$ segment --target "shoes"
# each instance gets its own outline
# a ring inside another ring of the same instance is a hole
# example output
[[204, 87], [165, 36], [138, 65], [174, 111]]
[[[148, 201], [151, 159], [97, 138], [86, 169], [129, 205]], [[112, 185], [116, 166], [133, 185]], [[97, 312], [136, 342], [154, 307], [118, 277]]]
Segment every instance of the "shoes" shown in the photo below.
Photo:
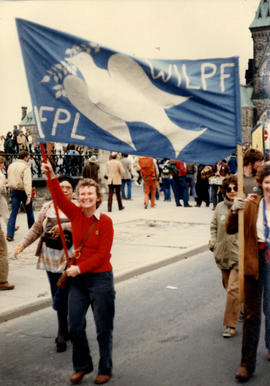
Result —
[[181, 207], [182, 206], [179, 202], [178, 204], [175, 205]]
[[148, 208], [148, 204], [146, 203], [144, 203], [144, 209], [147, 209]]
[[15, 230], [14, 228], [15, 232], [19, 230], [20, 227], [19, 226], [15, 226]]
[[58, 340], [58, 337], [55, 338], [56, 347], [56, 351], [58, 352], [62, 352], [66, 351], [67, 347], [67, 345], [65, 341], [62, 341], [62, 342]]
[[270, 361], [270, 350], [268, 350], [267, 355], [267, 360]]
[[6, 238], [7, 241], [14, 241], [14, 238], [13, 237], [8, 235]]
[[228, 338], [232, 337], [236, 335], [236, 329], [234, 328], [229, 327], [225, 327], [224, 331], [223, 331], [222, 335], [224, 338]]
[[238, 322], [243, 323], [244, 321], [244, 313], [240, 312], [240, 313], [239, 317]]
[[124, 205], [123, 207], [119, 208], [119, 210], [124, 210], [125, 209]]
[[0, 290], [11, 290], [15, 288], [15, 285], [13, 285], [9, 283], [7, 281], [3, 283], [0, 283]]
[[192, 207], [189, 203], [185, 203], [187, 204], [184, 204], [184, 207]]
[[77, 384], [82, 380], [84, 376], [92, 371], [93, 370], [87, 370], [89, 371], [83, 370], [79, 371], [74, 373], [73, 374], [70, 378], [70, 382], [73, 384]]
[[251, 378], [253, 374], [248, 372], [247, 368], [242, 366], [238, 369], [238, 370], [235, 375], [235, 377], [238, 381], [242, 383], [246, 382]]
[[95, 379], [94, 383], [97, 384], [103, 384], [108, 382], [112, 376], [113, 375], [104, 375], [98, 374]]

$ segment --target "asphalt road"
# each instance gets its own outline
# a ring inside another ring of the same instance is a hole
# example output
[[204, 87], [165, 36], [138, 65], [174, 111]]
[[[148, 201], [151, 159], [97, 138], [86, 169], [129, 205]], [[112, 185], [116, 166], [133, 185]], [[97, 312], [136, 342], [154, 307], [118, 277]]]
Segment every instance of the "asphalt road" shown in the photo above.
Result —
[[[227, 340], [221, 337], [223, 312], [225, 299], [220, 280], [220, 274], [214, 263], [211, 253], [204, 253], [118, 284], [116, 287], [117, 295], [114, 343], [114, 375], [110, 382], [113, 386], [229, 386], [238, 384], [234, 379], [234, 373], [239, 366], [241, 343], [241, 324], [237, 336]], [[9, 386], [56, 385], [69, 385], [69, 378], [72, 373], [71, 356], [71, 347], [64, 353], [55, 353], [54, 341], [56, 324], [54, 311], [48, 308], [23, 317], [0, 324], [0, 375], [1, 385]], [[262, 336], [258, 353], [258, 363], [256, 375], [249, 381], [249, 385], [264, 386], [269, 385], [269, 373], [270, 363], [266, 361], [262, 330]], [[89, 310], [88, 317], [88, 333], [94, 364], [97, 365], [98, 355], [92, 316]], [[84, 378], [82, 384], [88, 385], [93, 384], [95, 372]]]

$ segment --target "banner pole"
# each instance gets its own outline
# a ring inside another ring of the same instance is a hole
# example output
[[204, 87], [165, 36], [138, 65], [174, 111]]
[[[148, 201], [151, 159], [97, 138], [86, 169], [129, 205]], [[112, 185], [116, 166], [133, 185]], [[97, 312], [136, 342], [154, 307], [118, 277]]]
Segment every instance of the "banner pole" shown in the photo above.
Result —
[[[239, 279], [239, 299], [240, 303], [244, 303], [244, 211], [239, 209], [238, 216], [238, 254]], [[243, 162], [242, 145], [237, 144], [237, 166], [238, 188], [238, 196], [243, 198], [244, 194], [243, 183]]]

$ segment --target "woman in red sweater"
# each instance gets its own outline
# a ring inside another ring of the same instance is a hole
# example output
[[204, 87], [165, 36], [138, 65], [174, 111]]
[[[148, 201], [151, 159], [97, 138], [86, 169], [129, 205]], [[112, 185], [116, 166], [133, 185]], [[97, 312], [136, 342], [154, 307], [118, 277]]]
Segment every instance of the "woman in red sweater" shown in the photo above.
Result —
[[112, 268], [110, 261], [113, 238], [113, 226], [111, 218], [100, 212], [99, 208], [102, 198], [99, 186], [94, 180], [88, 179], [81, 180], [78, 184], [76, 189], [79, 206], [74, 204], [64, 196], [52, 168], [49, 163], [43, 165], [43, 171], [48, 171], [52, 179], [46, 182], [50, 191], [54, 197], [59, 208], [64, 212], [71, 222], [73, 241], [75, 250], [79, 247], [91, 224], [96, 223], [83, 247], [75, 265], [71, 265], [67, 270], [68, 276], [72, 277], [69, 298], [69, 326], [73, 350], [72, 354], [74, 373], [70, 379], [71, 383], [76, 384], [80, 382], [85, 375], [93, 370], [93, 365], [86, 334], [86, 317], [87, 309], [91, 306], [95, 320], [100, 357], [98, 373], [95, 379], [95, 384], [103, 384], [109, 381], [112, 375], [112, 343], [115, 295]]

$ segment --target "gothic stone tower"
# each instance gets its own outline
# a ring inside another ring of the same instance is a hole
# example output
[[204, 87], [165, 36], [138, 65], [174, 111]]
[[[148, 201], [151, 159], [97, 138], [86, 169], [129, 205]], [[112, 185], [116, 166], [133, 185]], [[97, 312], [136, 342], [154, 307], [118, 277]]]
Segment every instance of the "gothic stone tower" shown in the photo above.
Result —
[[257, 120], [266, 121], [270, 121], [270, 0], [261, 0], [252, 23], [249, 27], [252, 35], [253, 43], [253, 58], [249, 64], [249, 69], [246, 73], [246, 79], [247, 83], [252, 83], [253, 87], [252, 101], [256, 108], [257, 112]]

